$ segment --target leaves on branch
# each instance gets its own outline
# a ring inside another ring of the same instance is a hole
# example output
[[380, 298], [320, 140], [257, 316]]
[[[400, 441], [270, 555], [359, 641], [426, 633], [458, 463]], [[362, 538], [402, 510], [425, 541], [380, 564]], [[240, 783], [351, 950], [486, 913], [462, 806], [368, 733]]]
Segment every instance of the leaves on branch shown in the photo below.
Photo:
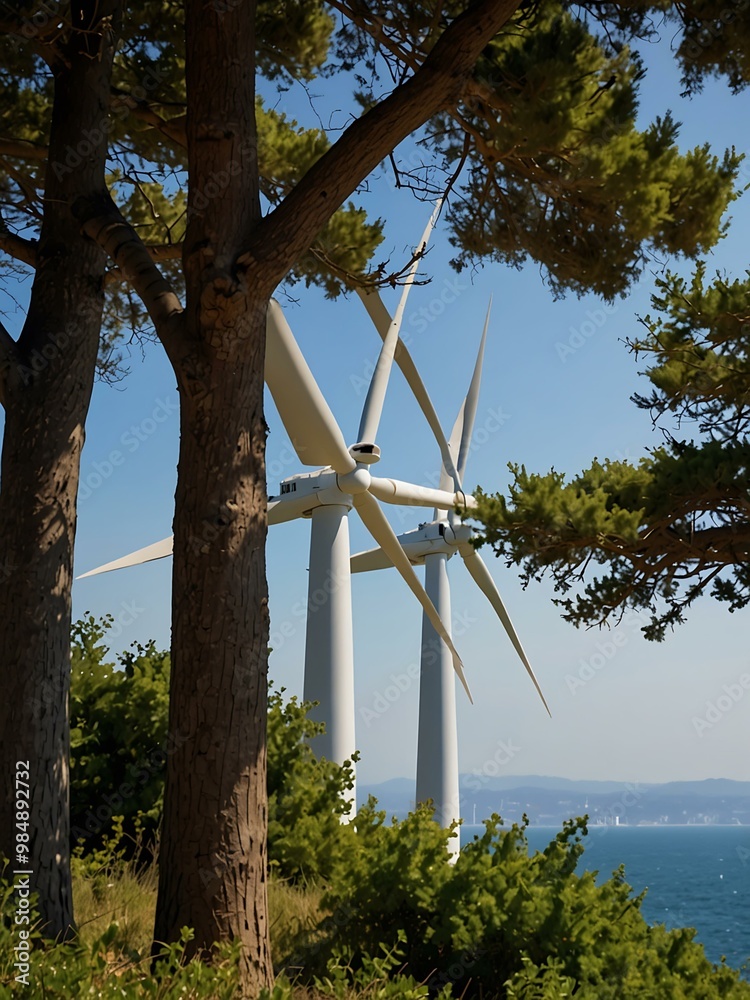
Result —
[[[550, 573], [558, 592], [566, 593], [583, 580], [590, 581], [574, 596], [559, 600], [566, 618], [576, 624], [599, 624], [629, 608], [649, 609], [653, 621], [643, 630], [649, 638], [662, 639], [667, 628], [683, 620], [684, 612], [701, 593], [707, 592], [736, 610], [750, 602], [750, 441], [747, 434], [750, 369], [748, 362], [750, 279], [730, 281], [720, 275], [706, 287], [704, 265], [698, 264], [691, 282], [670, 274], [660, 280], [652, 302], [659, 315], [642, 320], [649, 334], [631, 346], [656, 362], [645, 372], [655, 389], [650, 397], [635, 397], [639, 405], [652, 409], [656, 422], [667, 414], [693, 423], [701, 439], [683, 441], [668, 432], [665, 446], [654, 449], [636, 465], [625, 461], [597, 461], [571, 480], [553, 470], [546, 475], [529, 474], [523, 466], [510, 466], [514, 477], [508, 497], [481, 495], [477, 516], [484, 525], [483, 539], [509, 561], [522, 566], [524, 583]], [[606, 566], [605, 575], [591, 578], [595, 566]]]

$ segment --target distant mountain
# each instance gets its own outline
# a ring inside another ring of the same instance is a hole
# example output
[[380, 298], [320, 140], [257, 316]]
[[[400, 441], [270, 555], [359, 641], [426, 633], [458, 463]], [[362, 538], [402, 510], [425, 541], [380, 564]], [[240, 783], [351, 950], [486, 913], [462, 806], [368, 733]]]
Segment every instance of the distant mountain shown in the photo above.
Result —
[[[566, 819], [587, 814], [592, 825], [713, 824], [750, 825], [750, 783], [721, 778], [653, 784], [592, 780], [576, 780], [536, 775], [526, 776], [492, 777], [480, 774], [465, 774], [460, 777], [461, 807], [465, 822], [471, 823], [475, 815], [478, 822], [494, 813], [499, 813], [506, 822], [517, 822], [526, 814], [532, 824], [558, 826]], [[358, 787], [358, 800], [363, 801], [371, 794], [377, 798], [380, 807], [390, 814], [403, 815], [414, 808], [414, 781], [398, 777], [380, 784]]]

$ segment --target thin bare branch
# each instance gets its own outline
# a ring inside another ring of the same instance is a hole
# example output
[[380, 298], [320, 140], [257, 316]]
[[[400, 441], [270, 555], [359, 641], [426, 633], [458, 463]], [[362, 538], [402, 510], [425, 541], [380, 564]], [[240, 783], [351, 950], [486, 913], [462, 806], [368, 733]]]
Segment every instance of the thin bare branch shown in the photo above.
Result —
[[338, 140], [308, 172], [279, 206], [262, 220], [250, 237], [247, 251], [239, 257], [239, 263], [250, 267], [257, 262], [257, 274], [271, 281], [271, 289], [282, 279], [290, 264], [306, 251], [333, 213], [394, 147], [439, 111], [454, 107], [461, 99], [471, 70], [486, 44], [505, 25], [517, 8], [519, 0], [476, 0], [448, 26], [413, 76], [347, 128]]

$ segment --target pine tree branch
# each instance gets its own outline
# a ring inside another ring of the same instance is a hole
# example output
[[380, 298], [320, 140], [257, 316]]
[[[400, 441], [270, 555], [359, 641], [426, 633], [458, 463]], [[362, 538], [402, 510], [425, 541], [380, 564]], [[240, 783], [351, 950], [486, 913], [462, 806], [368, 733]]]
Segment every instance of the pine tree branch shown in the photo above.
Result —
[[9, 232], [0, 221], [0, 249], [15, 259], [35, 268], [37, 264], [37, 241], [25, 239]]
[[[664, 565], [659, 567], [661, 571], [667, 566], [696, 561], [711, 564], [730, 565], [740, 561], [747, 561], [750, 556], [750, 522], [737, 525], [728, 525], [699, 529], [693, 532], [689, 538], [670, 532], [671, 540], [667, 541], [667, 551], [662, 555], [665, 561]], [[651, 536], [651, 545], [638, 550], [637, 555], [642, 559], [662, 554], [665, 537]]]
[[47, 158], [48, 151], [45, 145], [21, 139], [5, 136], [0, 137], [0, 156], [7, 157], [18, 158], [37, 161], [43, 161]]
[[398, 86], [390, 95], [352, 124], [337, 141], [310, 169], [285, 199], [255, 227], [245, 251], [237, 261], [254, 272], [254, 278], [264, 284], [269, 283], [269, 294], [345, 200], [393, 148], [440, 110], [455, 107], [464, 92], [467, 77], [486, 45], [507, 22], [518, 7], [519, 0], [476, 0], [446, 28], [422, 64], [406, 82]]
[[183, 307], [169, 281], [165, 278], [148, 249], [131, 225], [123, 217], [108, 192], [89, 198], [80, 198], [73, 206], [73, 213], [79, 219], [84, 233], [101, 247], [115, 263], [124, 280], [129, 281], [143, 302], [154, 324], [157, 334], [170, 355], [177, 346], [176, 342], [182, 325]]
[[[144, 245], [152, 261], [157, 262], [180, 259], [183, 251], [183, 242], [178, 243], [158, 244], [151, 245], [147, 244]], [[105, 275], [105, 284], [117, 283], [128, 280], [122, 270], [119, 266], [115, 266], [107, 271]]]
[[164, 119], [155, 111], [149, 102], [134, 97], [130, 94], [117, 88], [112, 88], [112, 106], [115, 110], [119, 107], [126, 107], [138, 120], [150, 125], [161, 134], [177, 145], [184, 148], [187, 146], [187, 140], [185, 126], [186, 118], [184, 114], [171, 119]]

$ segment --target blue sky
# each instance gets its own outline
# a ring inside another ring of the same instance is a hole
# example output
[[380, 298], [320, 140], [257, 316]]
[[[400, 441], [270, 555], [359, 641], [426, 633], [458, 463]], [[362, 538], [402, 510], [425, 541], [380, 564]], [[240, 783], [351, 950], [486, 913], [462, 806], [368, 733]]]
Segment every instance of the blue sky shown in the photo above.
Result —
[[[475, 704], [458, 691], [460, 771], [493, 773], [500, 744], [514, 749], [499, 773], [647, 781], [717, 777], [750, 779], [746, 742], [750, 695], [740, 680], [750, 673], [747, 612], [732, 615], [706, 598], [695, 606], [688, 622], [661, 644], [645, 643], [632, 619], [613, 631], [579, 631], [561, 620], [548, 584], [521, 589], [516, 575], [485, 549], [483, 555], [498, 584], [553, 711], [550, 721], [493, 612], [457, 558], [450, 565], [456, 644], [464, 661]], [[507, 461], [523, 461], [530, 470], [577, 472], [596, 456], [636, 458], [659, 439], [628, 397], [645, 386], [622, 340], [636, 333], [636, 314], [647, 312], [651, 275], [606, 311], [595, 297], [554, 302], [534, 264], [519, 272], [492, 266], [472, 276], [452, 272], [446, 226], [439, 222], [425, 268], [432, 283], [412, 290], [402, 332], [448, 432], [466, 392], [490, 294], [494, 302], [467, 486], [502, 491], [508, 484]], [[83, 457], [76, 570], [77, 574], [171, 534], [178, 443], [177, 393], [173, 374], [159, 345], [133, 350], [128, 378], [115, 387], [96, 384]], [[370, 782], [415, 774], [418, 689], [408, 670], [419, 658], [421, 610], [394, 570], [353, 578], [359, 780]], [[357, 298], [330, 303], [314, 290], [297, 289], [299, 304], [287, 308], [287, 318], [348, 442], [355, 441], [366, 385], [381, 343]], [[75, 583], [74, 615], [110, 613], [121, 620], [111, 641], [114, 651], [150, 638], [168, 646], [171, 559]], [[270, 676], [292, 694], [301, 694], [305, 622], [294, 609], [306, 600], [309, 522], [299, 521], [271, 528], [268, 550], [272, 645]], [[750, 107], [749, 96], [732, 97], [721, 82], [690, 102], [679, 98], [679, 76], [670, 61], [667, 41], [646, 53], [651, 68], [641, 92], [643, 122], [671, 107], [682, 126], [683, 147], [709, 140], [717, 152], [734, 143], [743, 152]], [[379, 437], [382, 457], [376, 473], [428, 484], [439, 469], [439, 451], [399, 371], [389, 386]], [[386, 220], [386, 243], [377, 256], [402, 260], [419, 237], [430, 211], [380, 174], [362, 203]], [[747, 265], [748, 196], [732, 205], [732, 230], [709, 259], [709, 267], [740, 275]], [[300, 470], [271, 400], [267, 400], [269, 492], [277, 492], [279, 479]], [[415, 527], [421, 517], [412, 509], [388, 507], [386, 511], [396, 532]], [[353, 512], [350, 518], [353, 552], [373, 544]], [[721, 698], [718, 720], [697, 733], [695, 721]], [[305, 96], [291, 91], [286, 102], [290, 112], [307, 106]], [[113, 450], [124, 456], [120, 465], [110, 463]], [[395, 309], [396, 293], [387, 292], [386, 303]]]

